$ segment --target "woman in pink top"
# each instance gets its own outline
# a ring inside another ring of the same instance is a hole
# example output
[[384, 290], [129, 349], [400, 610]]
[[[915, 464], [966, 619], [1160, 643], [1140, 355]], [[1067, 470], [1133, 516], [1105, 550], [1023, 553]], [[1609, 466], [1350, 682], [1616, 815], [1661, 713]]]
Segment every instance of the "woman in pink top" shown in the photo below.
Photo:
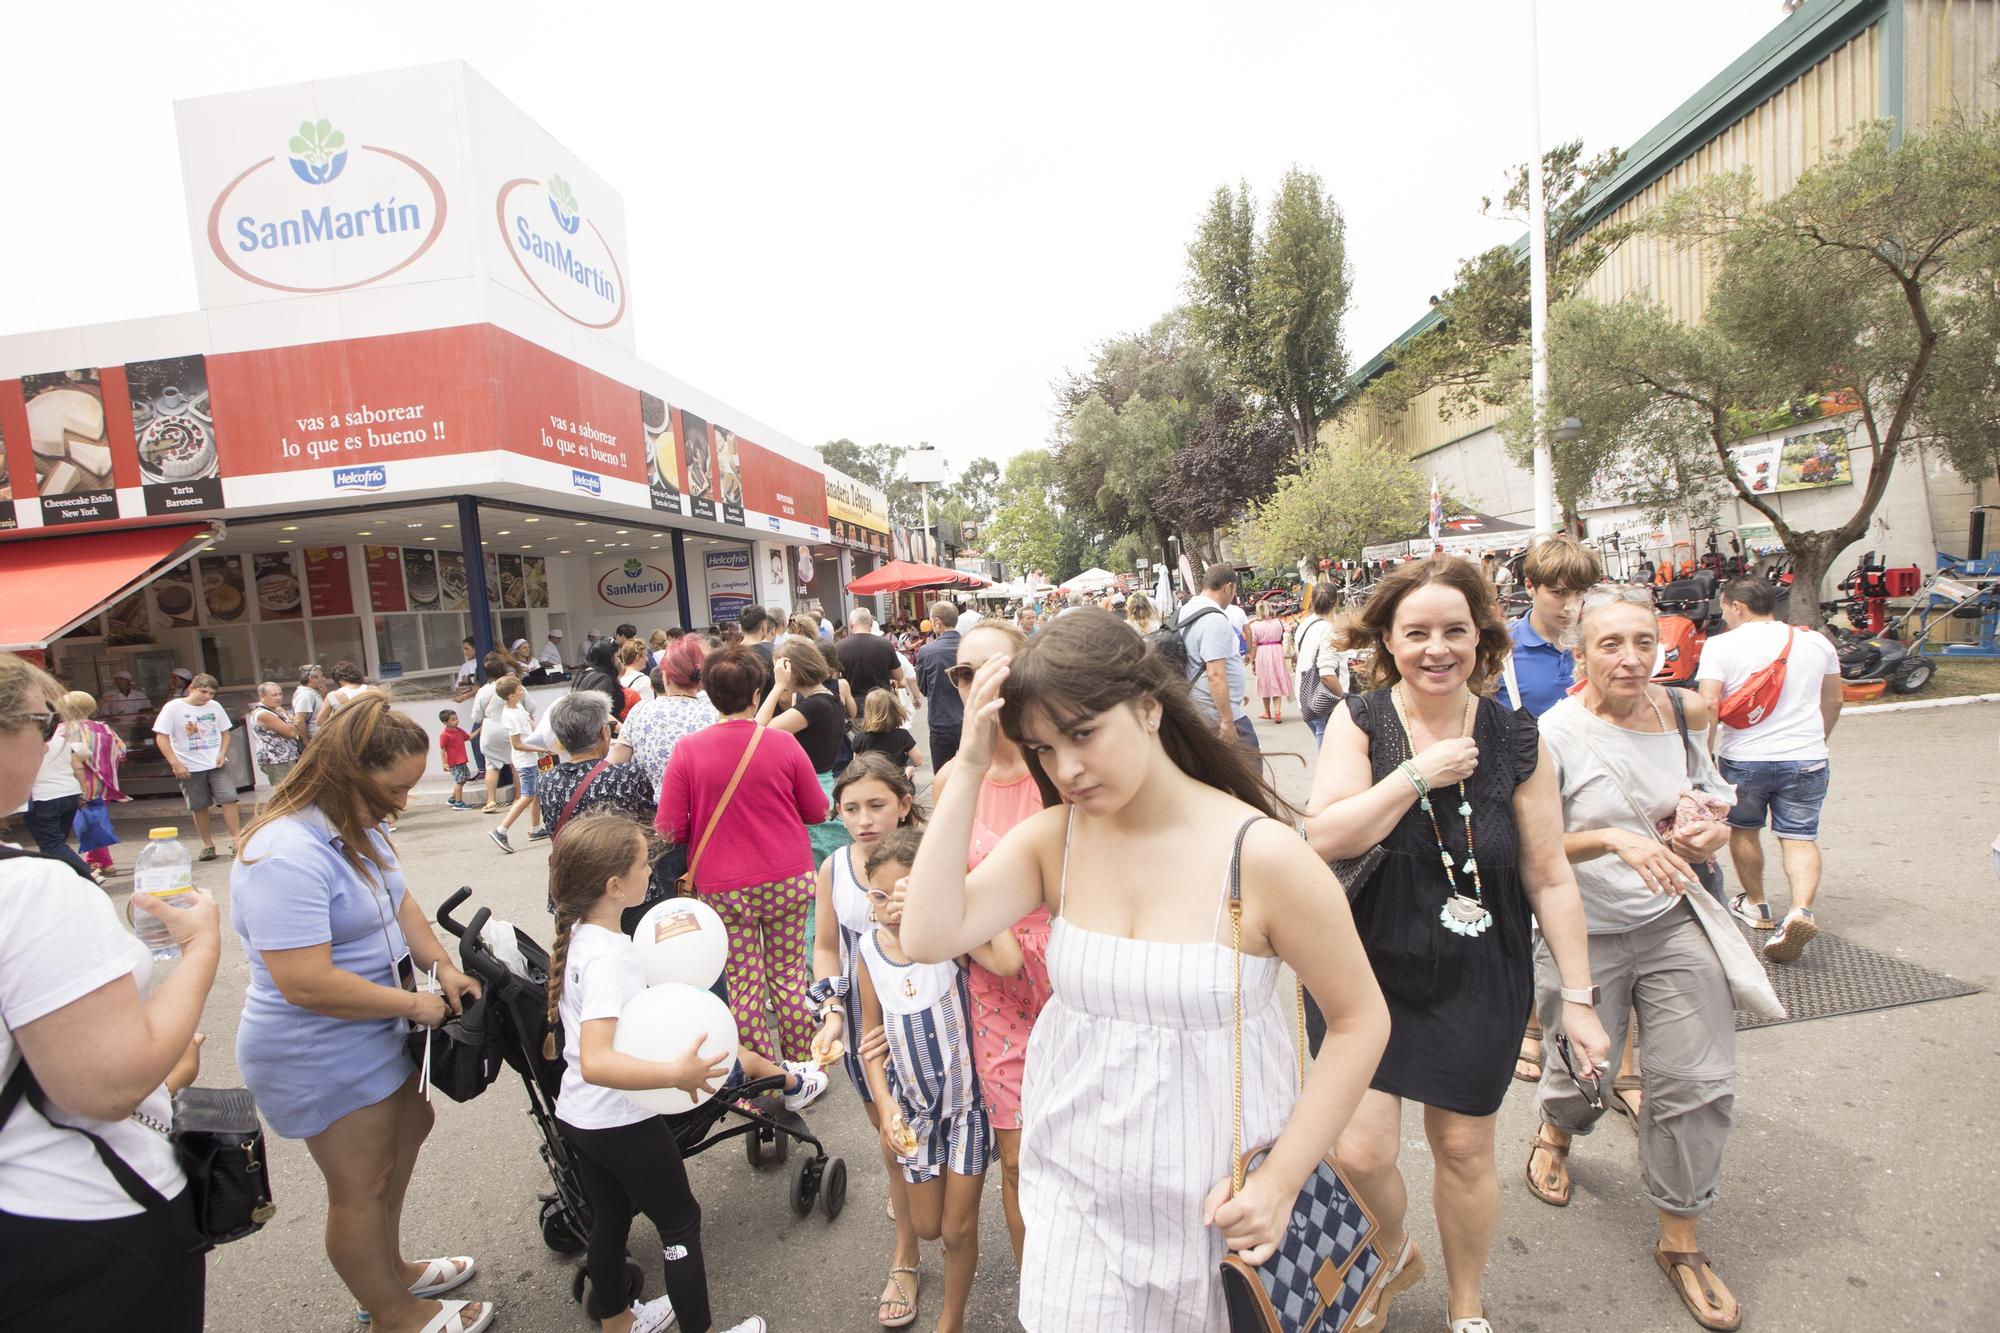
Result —
[[[1026, 1228], [1018, 1197], [1023, 1077], [1029, 1034], [1051, 994], [1046, 962], [1051, 920], [1046, 907], [1038, 906], [1011, 928], [1024, 962], [1017, 976], [999, 976], [974, 961], [968, 964], [975, 1066], [990, 1110], [1002, 1161], [1003, 1203], [1017, 1264], [1021, 1259]], [[1013, 827], [1044, 808], [1045, 800], [1017, 744], [1002, 735], [996, 742], [993, 760], [978, 791], [967, 869], [976, 868]], [[990, 656], [1019, 656], [1027, 639], [1012, 623], [985, 620], [960, 639], [955, 664], [946, 675], [964, 697], [977, 670]], [[948, 763], [936, 776], [934, 797], [941, 799], [954, 767]]]
[[1292, 682], [1285, 661], [1285, 623], [1277, 617], [1274, 601], [1266, 600], [1261, 606], [1258, 618], [1248, 627], [1248, 637], [1253, 650], [1257, 693], [1262, 703], [1265, 720], [1282, 721], [1284, 697], [1292, 691]]
[[[697, 892], [719, 914], [730, 936], [725, 986], [742, 1045], [773, 1061], [807, 1059], [815, 1027], [807, 995], [806, 925], [815, 890], [815, 868], [806, 827], [826, 820], [829, 802], [809, 759], [792, 734], [754, 724], [764, 684], [762, 659], [739, 645], [719, 651], [703, 663], [703, 683], [721, 721], [678, 742], [662, 778], [656, 827], [670, 842], [686, 846]], [[757, 746], [725, 806], [722, 798], [753, 740]], [[767, 1016], [767, 1000], [776, 1008], [778, 1036], [774, 1043]]]

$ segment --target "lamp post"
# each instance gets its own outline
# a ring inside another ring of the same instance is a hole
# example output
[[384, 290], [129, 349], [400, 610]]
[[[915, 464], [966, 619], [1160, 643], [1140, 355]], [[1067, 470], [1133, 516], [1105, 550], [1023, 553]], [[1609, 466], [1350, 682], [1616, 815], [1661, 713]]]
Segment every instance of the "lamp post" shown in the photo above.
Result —
[[918, 445], [903, 456], [903, 469], [907, 480], [918, 486], [922, 498], [926, 559], [928, 563], [936, 564], [936, 547], [935, 534], [931, 526], [929, 486], [945, 481], [946, 465], [941, 454], [926, 442], [920, 441]]
[[1530, 158], [1528, 164], [1531, 302], [1531, 379], [1533, 438], [1533, 490], [1536, 533], [1552, 533], [1555, 522], [1552, 459], [1546, 427], [1546, 413], [1548, 392], [1546, 206], [1542, 166], [1539, 78], [1538, 0], [1527, 0], [1528, 82], [1530, 109]]

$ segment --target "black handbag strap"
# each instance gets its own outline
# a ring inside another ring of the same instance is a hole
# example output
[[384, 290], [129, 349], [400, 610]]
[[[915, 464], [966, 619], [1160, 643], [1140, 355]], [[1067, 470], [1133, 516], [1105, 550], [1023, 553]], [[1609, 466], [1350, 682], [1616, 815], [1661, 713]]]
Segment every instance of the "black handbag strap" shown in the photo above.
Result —
[[0, 1133], [23, 1099], [53, 1128], [76, 1133], [88, 1140], [106, 1171], [125, 1193], [146, 1212], [161, 1220], [194, 1252], [209, 1248], [185, 1210], [178, 1210], [136, 1170], [119, 1155], [104, 1138], [86, 1129], [54, 1120], [49, 1114], [47, 1097], [23, 1055], [0, 1097]]

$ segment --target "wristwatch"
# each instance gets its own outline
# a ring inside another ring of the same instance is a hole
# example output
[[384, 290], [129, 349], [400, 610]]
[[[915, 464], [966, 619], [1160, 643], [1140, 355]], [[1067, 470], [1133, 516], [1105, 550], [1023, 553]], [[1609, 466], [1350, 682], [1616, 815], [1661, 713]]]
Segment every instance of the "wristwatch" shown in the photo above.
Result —
[[1587, 988], [1577, 989], [1566, 987], [1560, 988], [1560, 995], [1563, 1002], [1586, 1005], [1593, 1007], [1599, 1002], [1600, 986], [1593, 984]]

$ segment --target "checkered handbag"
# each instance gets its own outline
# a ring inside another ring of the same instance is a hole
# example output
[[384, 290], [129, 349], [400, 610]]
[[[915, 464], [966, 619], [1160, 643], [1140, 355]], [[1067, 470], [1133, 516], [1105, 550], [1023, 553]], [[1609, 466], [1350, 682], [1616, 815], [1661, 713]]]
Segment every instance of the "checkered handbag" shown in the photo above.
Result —
[[[1233, 1253], [1224, 1254], [1220, 1272], [1231, 1333], [1343, 1333], [1369, 1301], [1385, 1270], [1375, 1219], [1330, 1161], [1322, 1160], [1299, 1192], [1284, 1236], [1269, 1260], [1255, 1267]], [[1264, 1159], [1269, 1145], [1245, 1153], [1242, 1141], [1243, 1027], [1240, 858], [1244, 837], [1254, 818], [1239, 829], [1230, 865], [1229, 906], [1236, 974], [1233, 1079], [1232, 1196], [1241, 1190], [1250, 1170]], [[1304, 994], [1301, 985], [1296, 1008], [1300, 1061], [1305, 1057]]]

